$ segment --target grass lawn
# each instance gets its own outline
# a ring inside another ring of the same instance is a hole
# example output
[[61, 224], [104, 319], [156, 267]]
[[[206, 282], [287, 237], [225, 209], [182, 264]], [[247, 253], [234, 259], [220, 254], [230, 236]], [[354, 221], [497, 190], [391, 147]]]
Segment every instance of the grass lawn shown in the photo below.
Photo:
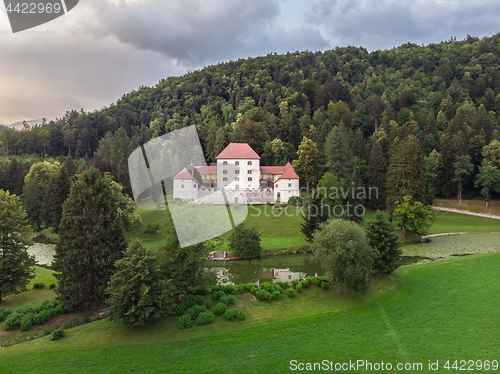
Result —
[[[24, 306], [30, 305], [34, 307], [46, 300], [52, 300], [56, 297], [54, 290], [49, 289], [49, 285], [53, 283], [57, 285], [57, 281], [53, 275], [52, 271], [41, 268], [35, 267], [35, 278], [31, 280], [27, 287], [27, 291], [17, 294], [4, 297], [0, 303], [0, 307], [6, 308], [14, 310]], [[33, 289], [33, 283], [39, 283], [41, 282], [45, 283], [45, 289]], [[0, 330], [2, 330], [1, 325], [0, 323]]]
[[[477, 213], [485, 213], [485, 200], [483, 197], [479, 197], [472, 200], [462, 200], [462, 204], [459, 203], [458, 199], [434, 199], [434, 205], [438, 207], [459, 209]], [[489, 214], [500, 215], [500, 200], [496, 199], [492, 199], [489, 204]]]
[[307, 362], [365, 360], [372, 362], [409, 363], [423, 363], [423, 372], [427, 372], [428, 360], [439, 360], [441, 373], [446, 360], [499, 360], [500, 327], [497, 316], [500, 305], [498, 295], [500, 256], [499, 252], [457, 258], [401, 268], [394, 273], [394, 278], [379, 279], [374, 289], [367, 295], [337, 296], [333, 289], [327, 292], [317, 288], [308, 290], [294, 299], [285, 299], [268, 304], [243, 297], [237, 302], [236, 307], [247, 311], [248, 320], [241, 322], [226, 322], [217, 317], [214, 324], [182, 331], [174, 328], [175, 320], [168, 317], [150, 325], [133, 327], [124, 326], [104, 320], [67, 330], [67, 337], [58, 341], [50, 341], [48, 337], [2, 349], [0, 355], [1, 373], [63, 373], [74, 372], [83, 373], [168, 372], [281, 373], [290, 371], [290, 361]]

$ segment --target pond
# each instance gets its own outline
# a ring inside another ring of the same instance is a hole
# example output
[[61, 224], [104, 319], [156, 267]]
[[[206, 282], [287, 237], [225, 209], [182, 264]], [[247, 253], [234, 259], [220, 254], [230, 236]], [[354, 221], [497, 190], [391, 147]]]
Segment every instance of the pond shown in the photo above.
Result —
[[[321, 262], [314, 258], [313, 254], [301, 254], [299, 255], [289, 255], [266, 257], [257, 260], [245, 261], [213, 261], [209, 270], [216, 273], [219, 281], [224, 284], [257, 283], [268, 282], [274, 279], [278, 281], [289, 281], [303, 277], [304, 273], [308, 276], [313, 276], [317, 273], [318, 277], [325, 274], [321, 267]], [[426, 258], [417, 256], [402, 256], [401, 265], [406, 265], [418, 262]]]

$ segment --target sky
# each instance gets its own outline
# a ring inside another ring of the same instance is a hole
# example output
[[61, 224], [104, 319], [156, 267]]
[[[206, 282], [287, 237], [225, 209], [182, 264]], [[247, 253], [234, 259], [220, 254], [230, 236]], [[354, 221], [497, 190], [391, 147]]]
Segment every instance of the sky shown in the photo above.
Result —
[[464, 39], [468, 34], [479, 37], [490, 36], [500, 31], [500, 1], [443, 0], [439, 1], [419, 0], [332, 0], [80, 0], [79, 4], [67, 14], [41, 26], [13, 34], [4, 7], [0, 2], [0, 124], [9, 125], [15, 122], [43, 118], [53, 119], [62, 117], [68, 109], [91, 111], [110, 105], [126, 93], [143, 85], [150, 86], [169, 76], [177, 76], [213, 64], [246, 57], [306, 50], [322, 51], [348, 45], [361, 46], [370, 50], [389, 49], [407, 42], [422, 44], [437, 43], [454, 37], [458, 40]]

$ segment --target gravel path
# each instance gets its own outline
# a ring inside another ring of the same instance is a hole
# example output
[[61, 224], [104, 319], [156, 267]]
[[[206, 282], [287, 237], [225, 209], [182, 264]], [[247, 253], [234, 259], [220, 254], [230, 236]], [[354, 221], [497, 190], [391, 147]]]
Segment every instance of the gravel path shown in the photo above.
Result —
[[446, 208], [438, 207], [434, 206], [433, 209], [436, 210], [451, 212], [464, 214], [478, 216], [488, 218], [496, 219], [500, 219], [500, 216], [482, 213], [476, 213], [465, 210], [461, 210], [452, 208]]

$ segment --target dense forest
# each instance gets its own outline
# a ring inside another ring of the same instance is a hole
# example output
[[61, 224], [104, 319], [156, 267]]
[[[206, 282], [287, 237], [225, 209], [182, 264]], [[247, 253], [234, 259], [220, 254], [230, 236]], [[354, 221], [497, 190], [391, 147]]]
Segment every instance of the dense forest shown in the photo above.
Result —
[[[417, 179], [425, 191], [416, 187], [414, 199], [430, 202], [434, 196], [450, 197], [459, 194], [466, 198], [478, 197], [487, 188], [488, 198], [497, 188], [500, 181], [487, 181], [487, 171], [500, 170], [500, 110], [500, 34], [481, 39], [469, 36], [463, 42], [454, 40], [423, 46], [409, 43], [390, 50], [378, 50], [370, 53], [364, 48], [348, 47], [320, 52], [297, 52], [280, 55], [276, 54], [221, 63], [177, 77], [162, 79], [155, 87], [143, 87], [124, 95], [113, 105], [93, 112], [68, 111], [62, 118], [18, 131], [5, 129], [0, 132], [0, 187], [21, 196], [29, 169], [36, 163], [67, 165], [70, 157], [72, 173], [80, 172], [92, 164], [102, 171], [110, 171], [124, 187], [124, 191], [130, 193], [127, 165], [127, 157], [133, 149], [155, 137], [191, 125], [196, 126], [208, 162], [213, 162], [217, 154], [230, 142], [248, 142], [262, 158], [262, 165], [282, 165], [293, 160], [302, 182], [317, 183], [326, 172], [331, 172], [342, 182], [357, 178], [360, 184], [378, 186], [383, 196], [392, 188], [406, 189]], [[300, 155], [312, 152], [314, 163], [311, 170], [301, 162]], [[414, 178], [402, 183], [398, 168], [407, 168]], [[394, 203], [385, 198], [371, 204], [381, 208]]]

